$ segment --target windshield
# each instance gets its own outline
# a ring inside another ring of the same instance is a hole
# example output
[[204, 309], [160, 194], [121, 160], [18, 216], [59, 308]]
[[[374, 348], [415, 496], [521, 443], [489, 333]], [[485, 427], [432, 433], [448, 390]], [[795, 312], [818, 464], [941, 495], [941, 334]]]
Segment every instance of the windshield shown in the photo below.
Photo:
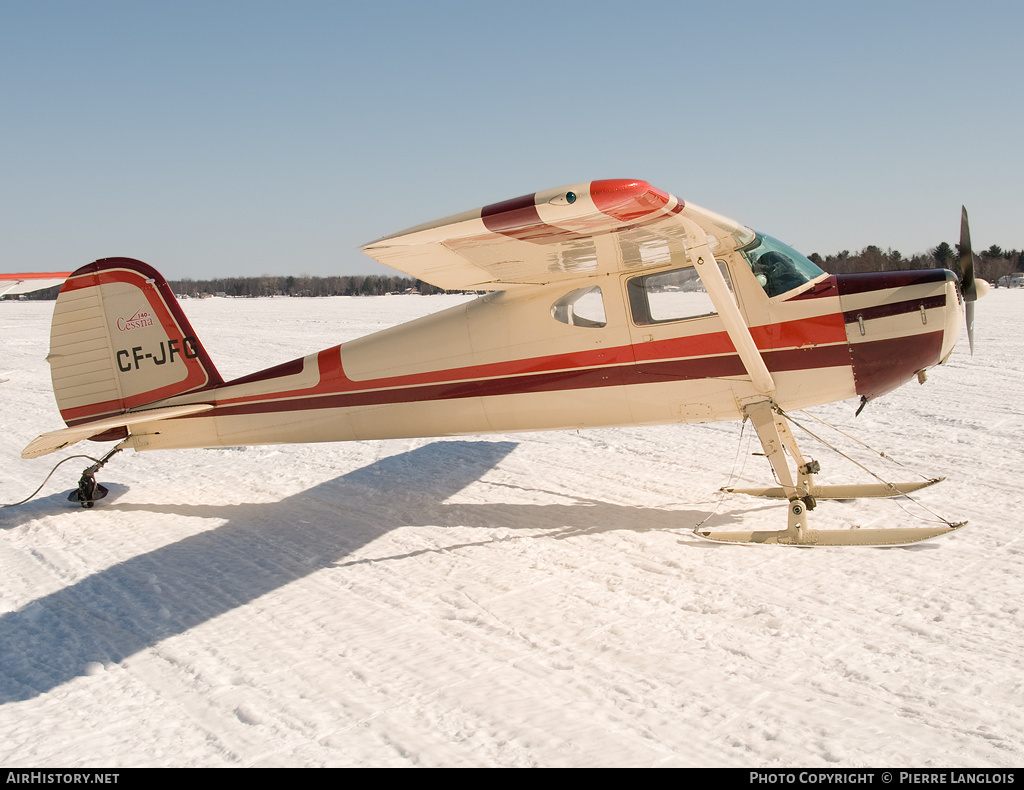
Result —
[[800, 253], [783, 243], [767, 235], [757, 234], [754, 241], [740, 250], [758, 281], [770, 298], [798, 287], [824, 274], [822, 270]]

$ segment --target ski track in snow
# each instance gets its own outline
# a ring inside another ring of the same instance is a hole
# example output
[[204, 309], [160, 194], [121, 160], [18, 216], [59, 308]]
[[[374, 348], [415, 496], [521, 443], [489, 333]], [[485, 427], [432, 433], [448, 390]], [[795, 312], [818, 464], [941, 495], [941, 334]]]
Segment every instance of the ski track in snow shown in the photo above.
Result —
[[[785, 525], [784, 506], [716, 492], [722, 484], [772, 480], [752, 430], [736, 423], [333, 444], [118, 454], [98, 476], [112, 493], [92, 511], [65, 501], [87, 460], [68, 461], [32, 502], [0, 512], [0, 761], [32, 767], [231, 766], [1018, 766], [1024, 762], [1021, 488], [1021, 334], [1017, 329], [1024, 291], [995, 290], [978, 305], [978, 353], [971, 359], [964, 341], [923, 387], [913, 383], [871, 404], [854, 420], [855, 402], [836, 403], [811, 412], [924, 475], [949, 478], [914, 498], [949, 520], [970, 519], [970, 527], [927, 544], [891, 549], [723, 546], [694, 538], [693, 525], [771, 530]], [[183, 307], [225, 378], [242, 375], [465, 300], [464, 296], [184, 301]], [[27, 497], [60, 458], [105, 447], [88, 441], [50, 457], [22, 461], [19, 451], [39, 433], [60, 427], [45, 361], [53, 302], [0, 302], [4, 477], [0, 500]], [[812, 516], [820, 529], [911, 525], [931, 515], [905, 501], [822, 502]], [[822, 482], [866, 482], [862, 472], [797, 431], [804, 452], [822, 461]], [[841, 445], [877, 471], [894, 468], [838, 436]], [[804, 414], [801, 424], [836, 438]], [[897, 466], [889, 479], [916, 479]]]

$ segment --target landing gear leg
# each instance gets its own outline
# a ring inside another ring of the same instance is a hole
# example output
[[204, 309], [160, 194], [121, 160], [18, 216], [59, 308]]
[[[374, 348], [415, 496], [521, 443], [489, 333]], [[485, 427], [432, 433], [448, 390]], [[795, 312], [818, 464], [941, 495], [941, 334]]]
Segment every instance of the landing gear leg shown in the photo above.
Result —
[[[816, 507], [815, 499], [810, 493], [816, 471], [820, 468], [816, 461], [806, 462], [800, 451], [784, 416], [776, 410], [770, 401], [764, 400], [748, 406], [746, 412], [757, 432], [765, 453], [775, 472], [777, 478], [781, 484], [784, 495], [789, 501], [787, 530], [775, 536], [779, 543], [802, 544], [813, 543], [814, 539], [808, 525], [808, 512]], [[797, 469], [797, 477], [794, 479], [785, 451], [792, 457]]]
[[[765, 455], [771, 464], [780, 486], [768, 488], [723, 489], [727, 491], [775, 499], [788, 499], [788, 521], [786, 530], [746, 531], [714, 531], [698, 527], [695, 531], [701, 537], [720, 542], [780, 544], [810, 546], [866, 545], [871, 546], [906, 545], [946, 534], [965, 525], [943, 522], [941, 526], [884, 528], [815, 530], [809, 527], [808, 511], [813, 510], [818, 499], [829, 499], [902, 496], [938, 482], [934, 479], [919, 483], [824, 486], [815, 483], [815, 476], [821, 469], [816, 460], [805, 460], [790, 430], [786, 416], [767, 399], [746, 405], [744, 411], [756, 429]], [[796, 468], [795, 476], [787, 458], [787, 451]]]

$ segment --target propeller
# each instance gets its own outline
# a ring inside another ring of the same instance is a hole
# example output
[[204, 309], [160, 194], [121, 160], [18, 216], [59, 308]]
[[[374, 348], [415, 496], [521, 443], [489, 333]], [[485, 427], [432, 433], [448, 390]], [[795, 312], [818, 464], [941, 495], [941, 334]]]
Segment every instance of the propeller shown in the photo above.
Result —
[[989, 289], [989, 284], [984, 280], [980, 280], [975, 277], [974, 257], [971, 246], [968, 218], [966, 208], [962, 206], [961, 229], [959, 249], [960, 254], [956, 273], [960, 280], [962, 293], [965, 305], [965, 313], [970, 350], [973, 356], [974, 344], [974, 331], [975, 311], [974, 304], [978, 298], [985, 295]]

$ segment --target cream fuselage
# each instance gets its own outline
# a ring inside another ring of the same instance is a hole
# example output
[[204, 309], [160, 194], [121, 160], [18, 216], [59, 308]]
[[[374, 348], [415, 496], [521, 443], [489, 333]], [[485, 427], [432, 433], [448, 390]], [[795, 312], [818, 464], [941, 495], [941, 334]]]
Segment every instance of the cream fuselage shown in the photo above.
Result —
[[[627, 294], [630, 275], [610, 274], [592, 278], [600, 289], [604, 326], [574, 325], [553, 317], [553, 306], [573, 287], [564, 283], [488, 294], [471, 302], [313, 354], [257, 374], [151, 404], [155, 407], [208, 402], [215, 407], [204, 414], [140, 425], [132, 430], [132, 444], [136, 450], [355, 440], [742, 419], [744, 404], [759, 396], [717, 313], [658, 323], [639, 322]], [[786, 411], [854, 397], [876, 397], [946, 359], [959, 334], [962, 315], [954, 277], [943, 270], [824, 277], [779, 297], [769, 298], [738, 253], [724, 259], [737, 305], [776, 385], [773, 401]]]

